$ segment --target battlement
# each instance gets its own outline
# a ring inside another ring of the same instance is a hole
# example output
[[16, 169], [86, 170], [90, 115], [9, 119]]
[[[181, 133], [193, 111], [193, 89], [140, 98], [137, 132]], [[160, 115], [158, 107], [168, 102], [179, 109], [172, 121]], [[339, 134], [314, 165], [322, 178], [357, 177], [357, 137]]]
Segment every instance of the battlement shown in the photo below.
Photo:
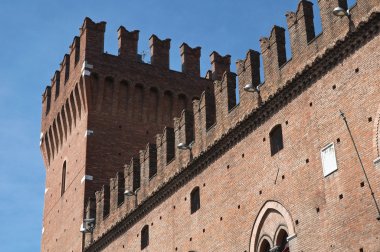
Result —
[[[151, 55], [150, 64], [143, 62], [138, 50], [139, 30], [129, 31], [121, 25], [117, 32], [119, 55], [111, 55], [104, 52], [104, 35], [106, 27], [105, 21], [97, 23], [86, 17], [80, 29], [80, 34], [74, 38], [70, 46], [69, 53], [65, 54], [59, 68], [55, 73], [43, 95], [42, 104], [43, 108], [42, 119], [42, 130], [43, 136], [42, 145], [48, 165], [54, 159], [60, 148], [80, 122], [92, 111], [108, 111], [115, 117], [130, 115], [133, 120], [142, 119], [166, 124], [174, 114], [186, 107], [188, 102], [200, 91], [211, 85], [211, 81], [200, 77], [200, 65], [201, 47], [192, 48], [184, 42], [180, 47], [182, 67], [182, 72], [173, 71], [169, 69], [170, 39], [161, 40], [156, 35], [152, 35], [149, 40]], [[167, 101], [165, 105], [170, 111], [166, 114], [162, 111], [156, 111], [154, 116], [143, 114], [156, 105], [150, 104], [143, 105], [145, 97], [149, 96], [158, 102], [162, 99]], [[146, 88], [143, 82], [149, 79], [159, 80], [156, 86]], [[131, 101], [137, 99], [135, 95], [141, 92], [141, 101]], [[135, 76], [141, 75], [146, 77], [133, 80], [131, 73]], [[116, 92], [120, 92], [121, 96], [116, 99]], [[189, 88], [193, 87], [191, 92], [183, 92]], [[162, 91], [164, 98], [160, 98], [162, 88], [167, 89]], [[122, 104], [123, 99], [128, 100]], [[136, 83], [133, 88], [132, 82]]]
[[[116, 177], [113, 181], [119, 181], [118, 188], [123, 188], [136, 193], [136, 202], [125, 196], [122, 204], [116, 198], [119, 194], [111, 194], [110, 199], [98, 196], [96, 211], [102, 211], [104, 217], [104, 206], [118, 202], [119, 206], [111, 206], [109, 217], [98, 219], [94, 234], [95, 246], [89, 245], [88, 251], [100, 246], [102, 240], [110, 229], [116, 225], [132, 225], [141, 211], [142, 215], [151, 209], [156, 203], [169, 194], [180, 184], [191, 178], [200, 166], [205, 167], [212, 158], [208, 154], [218, 155], [248, 132], [255, 130], [260, 124], [316, 80], [317, 76], [324, 73], [356, 49], [355, 44], [360, 44], [366, 31], [372, 34], [379, 31], [380, 13], [379, 1], [374, 0], [370, 1], [358, 0], [356, 5], [350, 10], [351, 17], [336, 17], [331, 12], [337, 6], [346, 7], [348, 2], [341, 0], [319, 0], [323, 32], [319, 36], [315, 36], [312, 5], [309, 1], [301, 0], [296, 12], [289, 12], [286, 16], [291, 39], [292, 59], [286, 59], [285, 29], [277, 26], [272, 27], [269, 38], [260, 38], [261, 53], [263, 60], [265, 82], [261, 82], [259, 53], [252, 50], [248, 51], [244, 60], [237, 60], [237, 74], [230, 72], [230, 55], [221, 56], [216, 52], [211, 53], [210, 58], [212, 69], [205, 77], [212, 79], [214, 84], [213, 88], [207, 89], [202, 93], [199, 99], [194, 99], [192, 110], [183, 110], [180, 117], [174, 118], [173, 128], [167, 126], [161, 134], [157, 135], [155, 143], [150, 143], [124, 169], [124, 186]], [[152, 45], [156, 44], [162, 50], [160, 60], [155, 63], [165, 69], [168, 63], [167, 52], [170, 46], [170, 40], [161, 41], [152, 36]], [[184, 56], [198, 62], [198, 49], [189, 49], [185, 43], [181, 48], [181, 55], [192, 54], [192, 57]], [[256, 91], [246, 92], [243, 87], [247, 84], [252, 84]], [[190, 145], [190, 149], [184, 150], [177, 148], [180, 143]], [[237, 103], [235, 91], [238, 87], [241, 103]], [[104, 189], [96, 195], [104, 195], [107, 190]], [[190, 68], [184, 65], [185, 72]], [[212, 149], [220, 151], [211, 153]]]
[[[141, 57], [138, 53], [139, 30], [129, 31], [121, 25], [118, 31], [118, 46], [119, 55], [110, 58], [111, 55], [104, 52], [104, 35], [106, 27], [106, 22], [95, 23], [90, 18], [86, 17], [80, 29], [80, 35], [75, 37], [71, 45], [69, 53], [64, 55], [59, 71], [57, 71], [52, 79], [51, 87], [55, 87], [52, 91], [53, 95], [56, 99], [63, 93], [63, 89], [68, 89], [65, 84], [72, 79], [78, 79], [80, 74], [85, 75], [90, 72], [88, 66], [92, 69], [97, 67], [97, 63], [104, 62], [116, 65], [121, 62], [128, 62], [128, 64], [143, 64], [148, 65], [141, 61]], [[151, 65], [160, 68], [169, 69], [169, 63], [170, 39], [161, 40], [156, 35], [152, 35], [149, 40], [151, 55]], [[201, 54], [201, 47], [191, 48], [185, 42], [180, 46], [183, 73], [199, 78], [200, 76], [200, 63], [199, 59]], [[46, 116], [51, 109], [49, 108], [55, 104], [44, 104], [44, 112]], [[79, 62], [80, 67], [76, 68]], [[59, 85], [61, 81], [63, 85]], [[44, 98], [43, 103], [46, 101]]]
[[126, 58], [129, 60], [138, 60], [138, 46], [139, 34], [139, 30], [130, 31], [126, 30], [126, 28], [122, 26], [118, 29], [118, 41], [119, 53], [120, 57]]

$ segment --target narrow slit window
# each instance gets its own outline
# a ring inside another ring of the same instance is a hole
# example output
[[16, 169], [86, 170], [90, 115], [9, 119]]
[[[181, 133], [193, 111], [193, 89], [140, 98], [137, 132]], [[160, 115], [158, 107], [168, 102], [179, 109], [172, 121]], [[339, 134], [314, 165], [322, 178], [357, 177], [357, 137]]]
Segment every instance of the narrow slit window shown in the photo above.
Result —
[[65, 190], [66, 174], [66, 161], [64, 161], [62, 170], [62, 174], [61, 189], [61, 197], [64, 194]]
[[195, 213], [196, 211], [200, 209], [200, 191], [199, 187], [195, 187], [192, 191], [190, 195], [191, 201], [191, 214]]
[[269, 135], [270, 139], [271, 154], [272, 156], [279, 152], [279, 151], [283, 149], [283, 141], [282, 128], [280, 124], [278, 124], [272, 129]]
[[149, 227], [150, 226], [146, 225], [142, 228], [141, 233], [141, 250], [145, 249], [149, 244]]

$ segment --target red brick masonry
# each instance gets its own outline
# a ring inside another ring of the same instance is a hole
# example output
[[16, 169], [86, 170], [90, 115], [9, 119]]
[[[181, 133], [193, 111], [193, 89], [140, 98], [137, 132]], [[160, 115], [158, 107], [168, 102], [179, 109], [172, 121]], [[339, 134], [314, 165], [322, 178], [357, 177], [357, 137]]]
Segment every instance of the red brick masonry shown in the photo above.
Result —
[[[379, 157], [380, 81], [380, 35], [380, 2], [376, 0], [359, 0], [350, 10], [351, 17], [335, 17], [331, 11], [338, 6], [347, 7], [346, 1], [337, 0], [319, 0], [323, 32], [315, 36], [312, 3], [300, 0], [297, 11], [286, 14], [293, 58], [286, 60], [284, 28], [274, 26], [269, 38], [260, 38], [265, 81], [261, 82], [259, 53], [249, 49], [245, 59], [237, 62], [237, 74], [230, 72], [230, 56], [221, 56], [215, 52], [210, 55], [212, 69], [205, 78], [199, 77], [200, 48], [191, 48], [184, 43], [181, 47], [183, 72], [169, 71], [169, 55], [170, 41], [151, 36], [151, 64], [143, 63], [137, 54], [138, 31], [129, 32], [123, 26], [119, 30], [119, 56], [103, 53], [105, 23], [95, 23], [86, 17], [79, 37], [75, 38], [69, 55], [65, 56], [60, 69], [43, 95], [43, 109], [41, 147], [47, 172], [42, 242], [42, 251], [81, 251], [84, 245], [86, 251], [141, 251], [141, 232], [144, 226], [149, 225], [149, 244], [143, 251], [268, 251], [279, 251], [288, 247], [289, 251], [380, 251], [380, 223], [376, 207], [349, 134], [339, 111], [344, 112], [372, 187], [376, 201], [380, 203], [380, 164], [373, 161]], [[325, 177], [320, 152], [332, 142], [335, 149], [337, 170]], [[281, 125], [284, 148], [271, 156], [270, 132], [277, 125]], [[196, 186], [200, 191], [200, 209], [190, 214], [191, 192]], [[95, 230], [82, 236], [79, 230], [84, 218], [95, 218]], [[66, 160], [65, 190], [61, 196], [62, 168]], [[192, 144], [192, 150], [181, 150], [175, 147], [180, 143]], [[250, 83], [260, 91], [246, 92], [243, 87]], [[136, 197], [123, 195], [125, 190], [136, 191]], [[235, 97], [236, 86], [239, 91], [239, 103]]]

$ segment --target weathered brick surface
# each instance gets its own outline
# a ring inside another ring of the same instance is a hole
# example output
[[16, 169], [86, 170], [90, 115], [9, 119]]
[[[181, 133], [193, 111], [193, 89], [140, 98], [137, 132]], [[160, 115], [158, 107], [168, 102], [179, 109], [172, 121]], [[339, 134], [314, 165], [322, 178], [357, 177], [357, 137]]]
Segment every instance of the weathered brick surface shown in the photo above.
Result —
[[[155, 135], [163, 130], [164, 125], [173, 125], [173, 117], [180, 115], [182, 109], [192, 109], [191, 100], [199, 95], [204, 89], [212, 87], [212, 81], [199, 77], [199, 64], [200, 48], [195, 49], [197, 57], [192, 55], [191, 48], [187, 46], [186, 56], [183, 60], [190, 74], [168, 70], [169, 58], [169, 40], [162, 41], [154, 35], [152, 39], [152, 65], [142, 62], [137, 53], [138, 31], [128, 32], [123, 26], [119, 30], [119, 39], [120, 55], [116, 56], [103, 53], [105, 22], [95, 23], [86, 17], [79, 37], [75, 37], [70, 54], [65, 55], [60, 70], [54, 75], [51, 86], [47, 87], [43, 97], [42, 136], [41, 147], [46, 168], [46, 188], [48, 188], [45, 199], [42, 245], [42, 251], [80, 251], [82, 246], [82, 235], [79, 230], [84, 214], [84, 208], [89, 197], [95, 198], [95, 191], [100, 190], [104, 184], [109, 184], [110, 179], [123, 170], [126, 163], [150, 142], [155, 143]], [[67, 164], [66, 192], [61, 196], [62, 167], [65, 160]], [[93, 180], [80, 181], [86, 175], [92, 176]]]
[[[259, 251], [258, 246], [267, 238], [271, 248], [278, 244], [277, 238], [281, 228], [294, 237], [288, 242], [291, 251], [380, 251], [380, 226], [376, 209], [340, 111], [345, 113], [372, 186], [376, 200], [380, 202], [380, 167], [372, 162], [379, 156], [379, 141], [380, 99], [377, 93], [380, 81], [378, 58], [380, 42], [379, 29], [379, 3], [375, 1], [359, 1], [352, 11], [351, 22], [332, 16], [331, 7], [345, 2], [320, 0], [323, 34], [313, 38], [311, 4], [302, 0], [296, 13], [287, 16], [295, 55], [286, 62], [281, 28], [275, 28], [270, 38], [263, 40], [265, 83], [254, 93], [242, 92], [244, 86], [251, 82], [255, 87], [260, 83], [258, 54], [249, 50], [246, 60], [238, 62], [237, 76], [229, 70], [230, 56], [223, 57], [215, 52], [211, 55], [212, 70], [206, 79], [199, 78], [199, 50], [181, 46], [184, 74], [168, 70], [170, 40], [161, 41], [154, 35], [151, 40], [154, 63], [150, 65], [142, 63], [135, 57], [137, 32], [127, 32], [124, 27], [119, 30], [120, 48], [120, 56], [102, 54], [104, 23], [96, 24], [86, 18], [81, 34], [79, 60], [74, 69], [78, 39], [74, 40], [69, 59], [65, 56], [59, 78], [55, 77], [43, 96], [42, 149], [47, 170], [44, 218], [43, 251], [81, 251], [82, 236], [78, 229], [84, 217], [97, 217], [93, 236], [85, 235], [86, 251], [140, 251], [141, 228], [149, 224], [149, 246], [143, 251]], [[321, 161], [321, 148], [334, 142], [338, 166], [338, 170], [324, 178]], [[282, 127], [284, 148], [271, 157], [269, 133], [279, 123]], [[197, 185], [200, 189], [201, 207], [196, 213], [190, 214], [190, 193]], [[62, 164], [67, 161], [66, 193], [60, 195]], [[136, 191], [136, 198], [120, 195], [124, 189]], [[175, 147], [180, 143], [192, 144], [192, 150], [180, 150]], [[237, 105], [233, 91], [236, 86], [240, 89], [240, 103]], [[81, 183], [81, 179], [85, 174], [94, 176], [94, 180]], [[84, 59], [93, 66], [84, 67], [88, 72], [79, 71]], [[67, 61], [70, 65], [68, 81], [64, 84]], [[84, 137], [85, 130], [92, 130], [93, 134]], [[191, 106], [190, 99], [199, 96]], [[87, 199], [94, 198], [88, 206]], [[186, 106], [188, 111], [179, 113]], [[215, 81], [212, 87], [210, 77]]]
[[[348, 133], [342, 120], [339, 115], [339, 108], [345, 112], [378, 201], [380, 200], [380, 178], [379, 167], [374, 166], [373, 161], [377, 156], [374, 147], [373, 140], [376, 135], [374, 121], [368, 122], [368, 117], [377, 118], [380, 99], [376, 92], [380, 80], [376, 49], [380, 44], [380, 37], [376, 37], [352, 56], [343, 61], [290, 103], [276, 113], [271, 118], [214, 162], [203, 172], [191, 180], [105, 248], [104, 251], [140, 251], [140, 232], [143, 225], [150, 224], [150, 244], [145, 251], [182, 251], [256, 251], [249, 248], [254, 222], [263, 205], [268, 201], [279, 202], [290, 213], [297, 237], [292, 241], [291, 251], [358, 251], [362, 248], [366, 251], [380, 251], [380, 227], [376, 210]], [[331, 141], [335, 144], [338, 167], [338, 171], [324, 178], [321, 163], [320, 150]], [[279, 122], [283, 125], [284, 149], [274, 156], [271, 156], [268, 135], [271, 128]], [[191, 216], [189, 199], [191, 190], [196, 186], [200, 186], [201, 196], [201, 209]], [[275, 231], [283, 222], [279, 216], [272, 216], [263, 232], [270, 233]], [[107, 223], [116, 223], [116, 219], [107, 220]], [[343, 199], [339, 199], [339, 194], [343, 194]], [[364, 188], [359, 184], [365, 182]]]

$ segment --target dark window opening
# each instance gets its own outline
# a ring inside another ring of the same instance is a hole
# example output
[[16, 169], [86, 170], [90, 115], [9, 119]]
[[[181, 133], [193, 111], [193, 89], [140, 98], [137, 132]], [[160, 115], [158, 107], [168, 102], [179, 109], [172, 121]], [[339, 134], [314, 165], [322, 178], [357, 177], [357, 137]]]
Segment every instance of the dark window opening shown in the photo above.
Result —
[[195, 187], [192, 191], [190, 195], [191, 201], [191, 214], [192, 214], [198, 210], [199, 208], [200, 210], [200, 191], [199, 187]]
[[276, 125], [271, 131], [269, 135], [270, 139], [271, 153], [272, 156], [276, 154], [278, 152], [283, 149], [283, 138], [281, 125], [279, 124], [280, 125]]
[[142, 228], [141, 233], [141, 250], [142, 250], [148, 246], [149, 244], [149, 227], [150, 226], [146, 225]]
[[121, 205], [124, 201], [125, 184], [125, 180], [123, 175], [122, 177], [119, 173], [118, 180], [118, 194], [117, 201], [118, 205]]
[[288, 240], [287, 242], [288, 235], [286, 231], [282, 229], [281, 229], [278, 234], [276, 244], [279, 248], [279, 251], [282, 252], [287, 252], [289, 251]]
[[66, 174], [66, 161], [64, 161], [62, 170], [62, 174], [61, 189], [61, 197], [64, 194], [65, 190]]
[[134, 193], [139, 187], [140, 189], [140, 165], [138, 164], [139, 160], [137, 159], [133, 159], [132, 169], [133, 169], [133, 189]]
[[157, 148], [155, 144], [149, 144], [149, 150], [150, 148], [149, 155], [149, 179], [150, 179], [157, 174]]
[[260, 252], [270, 252], [271, 246], [270, 248], [270, 244], [265, 238], [261, 244], [259, 251]]

